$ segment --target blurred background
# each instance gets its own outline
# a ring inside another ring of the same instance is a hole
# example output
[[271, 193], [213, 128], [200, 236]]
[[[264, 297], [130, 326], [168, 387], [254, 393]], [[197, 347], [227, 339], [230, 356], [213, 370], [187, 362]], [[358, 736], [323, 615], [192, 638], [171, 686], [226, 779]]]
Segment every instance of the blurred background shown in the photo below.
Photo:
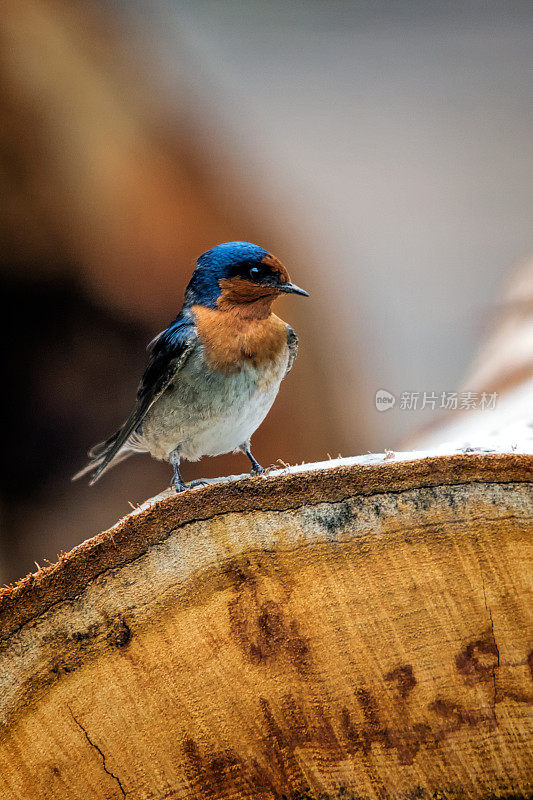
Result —
[[[437, 0], [287, 2], [252, 0], [4, 0], [0, 38], [0, 282], [2, 294], [4, 420], [0, 474], [0, 581], [13, 580], [116, 521], [138, 503], [168, 486], [171, 469], [144, 456], [133, 457], [91, 488], [69, 478], [83, 464], [88, 447], [110, 434], [128, 414], [146, 358], [145, 344], [175, 316], [197, 255], [221, 240], [249, 239], [274, 252], [311, 296], [307, 301], [283, 299], [279, 311], [300, 333], [300, 357], [273, 410], [253, 440], [260, 462], [318, 460], [395, 447], [435, 419], [438, 409], [375, 409], [375, 392], [455, 392], [498, 313], [498, 303], [513, 266], [531, 251], [533, 5], [528, 0], [448, 2]], [[244, 456], [229, 456], [184, 466], [186, 479], [248, 470]]]

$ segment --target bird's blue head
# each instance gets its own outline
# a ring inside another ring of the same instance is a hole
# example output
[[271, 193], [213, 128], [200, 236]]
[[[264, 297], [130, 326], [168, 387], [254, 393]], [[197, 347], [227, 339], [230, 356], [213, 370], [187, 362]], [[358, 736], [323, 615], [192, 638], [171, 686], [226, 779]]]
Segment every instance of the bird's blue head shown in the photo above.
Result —
[[188, 306], [199, 305], [211, 308], [219, 308], [232, 307], [267, 300], [271, 302], [281, 293], [293, 293], [307, 296], [307, 292], [292, 283], [285, 268], [278, 259], [262, 247], [246, 242], [237, 241], [223, 243], [205, 252], [198, 258], [196, 267], [186, 290], [185, 301]]

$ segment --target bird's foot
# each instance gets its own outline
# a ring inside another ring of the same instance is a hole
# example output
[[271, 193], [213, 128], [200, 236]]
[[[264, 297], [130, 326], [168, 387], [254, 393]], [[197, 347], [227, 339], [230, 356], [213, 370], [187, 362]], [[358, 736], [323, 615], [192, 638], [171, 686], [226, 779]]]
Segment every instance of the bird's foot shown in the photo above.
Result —
[[186, 490], [188, 487], [182, 480], [174, 476], [171, 481], [170, 486], [174, 489], [176, 493], [180, 493]]
[[181, 493], [188, 490], [203, 486], [209, 485], [207, 481], [200, 479], [196, 479], [192, 481], [188, 484], [180, 480], [172, 479], [171, 484], [171, 488], [175, 489], [176, 494]]
[[250, 471], [251, 476], [263, 475], [268, 471], [258, 463], [254, 463], [252, 467], [251, 472]]

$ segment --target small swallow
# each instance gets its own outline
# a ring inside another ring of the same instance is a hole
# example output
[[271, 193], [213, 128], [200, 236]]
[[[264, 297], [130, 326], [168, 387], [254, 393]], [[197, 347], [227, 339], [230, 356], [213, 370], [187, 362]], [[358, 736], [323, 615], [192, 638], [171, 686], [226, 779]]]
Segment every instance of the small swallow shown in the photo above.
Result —
[[277, 395], [281, 382], [291, 369], [297, 354], [298, 340], [294, 330], [272, 312], [272, 305], [279, 296], [287, 293], [308, 296], [307, 292], [292, 283], [286, 269], [278, 259], [262, 247], [246, 242], [227, 242], [214, 247], [200, 256], [185, 293], [184, 304], [174, 321], [148, 344], [149, 360], [138, 390], [136, 402], [126, 422], [112, 436], [89, 451], [90, 461], [73, 479], [89, 474], [91, 486], [109, 469], [133, 454], [147, 452], [156, 459], [170, 462], [173, 468], [172, 485], [178, 493], [188, 488], [180, 474], [181, 460], [196, 461], [203, 457], [240, 451], [248, 456], [252, 466], [251, 475], [265, 472], [250, 451], [250, 439], [269, 411]]

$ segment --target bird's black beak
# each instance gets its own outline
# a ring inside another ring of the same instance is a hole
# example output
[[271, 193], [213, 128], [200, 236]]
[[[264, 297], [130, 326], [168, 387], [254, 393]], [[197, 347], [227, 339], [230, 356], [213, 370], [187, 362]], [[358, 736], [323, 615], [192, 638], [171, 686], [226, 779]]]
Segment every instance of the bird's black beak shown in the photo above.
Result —
[[287, 293], [291, 293], [307, 297], [310, 295], [303, 289], [291, 282], [282, 284], [278, 284], [276, 288], [281, 292]]

